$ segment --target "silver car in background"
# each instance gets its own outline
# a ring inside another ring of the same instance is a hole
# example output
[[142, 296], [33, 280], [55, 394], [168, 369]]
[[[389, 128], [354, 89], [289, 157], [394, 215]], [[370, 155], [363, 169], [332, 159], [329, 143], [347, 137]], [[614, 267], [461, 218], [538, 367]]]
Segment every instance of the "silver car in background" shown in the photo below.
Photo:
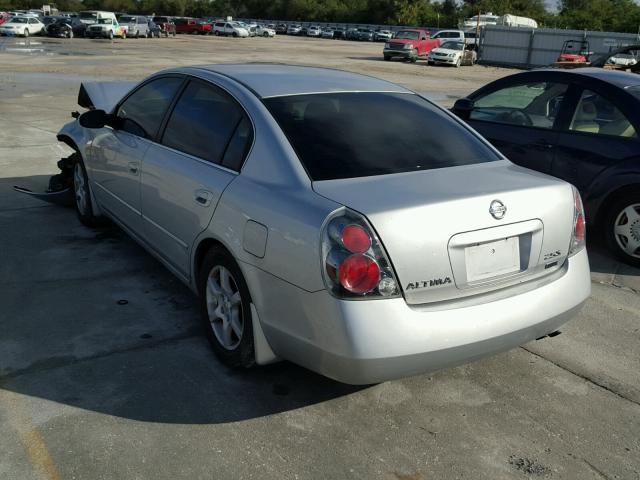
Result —
[[[64, 127], [57, 138], [76, 149], [73, 180], [78, 216], [85, 225], [96, 225], [101, 215], [111, 218], [196, 292], [211, 345], [224, 364], [243, 367], [286, 359], [343, 382], [367, 384], [455, 365], [508, 349], [553, 332], [574, 315], [591, 291], [581, 199], [574, 187], [560, 180], [515, 166], [457, 118], [408, 89], [376, 78], [327, 69], [277, 65], [212, 65], [165, 70], [134, 86], [127, 83], [82, 84], [79, 104], [92, 109]], [[385, 122], [370, 122], [369, 118], [385, 118]]]
[[119, 18], [118, 22], [122, 28], [126, 28], [128, 38], [129, 37], [137, 38], [144, 37], [148, 37], [150, 30], [148, 25], [149, 21], [147, 17], [143, 16], [133, 15], [124, 15]]

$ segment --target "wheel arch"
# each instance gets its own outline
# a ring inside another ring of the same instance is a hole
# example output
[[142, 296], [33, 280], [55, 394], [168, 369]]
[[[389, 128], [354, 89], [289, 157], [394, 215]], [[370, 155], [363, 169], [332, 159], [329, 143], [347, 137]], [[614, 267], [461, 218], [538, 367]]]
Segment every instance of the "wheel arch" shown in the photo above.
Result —
[[620, 186], [612, 190], [608, 193], [606, 195], [599, 204], [595, 213], [595, 225], [601, 225], [605, 219], [611, 205], [620, 199], [631, 193], [637, 193], [640, 189], [640, 182], [635, 182]]

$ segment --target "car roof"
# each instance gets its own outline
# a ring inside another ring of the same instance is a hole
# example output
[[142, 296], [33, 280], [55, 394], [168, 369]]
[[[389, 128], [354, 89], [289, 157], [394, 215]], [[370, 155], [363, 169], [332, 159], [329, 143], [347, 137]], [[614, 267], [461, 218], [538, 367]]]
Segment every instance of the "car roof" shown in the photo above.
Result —
[[586, 67], [572, 70], [550, 69], [533, 70], [536, 72], [553, 72], [586, 77], [591, 78], [609, 83], [619, 87], [623, 88], [640, 84], [640, 78], [638, 75], [616, 70], [608, 70], [600, 68], [592, 68]]
[[187, 73], [197, 73], [201, 76], [211, 73], [217, 73], [233, 79], [251, 90], [258, 96], [262, 98], [317, 93], [344, 92], [383, 92], [414, 93], [409, 90], [390, 82], [364, 75], [332, 69], [324, 68], [275, 64], [219, 64], [187, 67], [178, 70]]

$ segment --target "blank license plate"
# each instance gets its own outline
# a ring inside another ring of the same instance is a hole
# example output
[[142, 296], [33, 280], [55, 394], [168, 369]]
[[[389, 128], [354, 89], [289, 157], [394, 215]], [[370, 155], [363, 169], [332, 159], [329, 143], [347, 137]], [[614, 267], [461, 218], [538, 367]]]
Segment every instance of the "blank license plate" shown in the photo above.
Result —
[[508, 238], [465, 248], [465, 256], [467, 275], [467, 282], [473, 282], [512, 273], [520, 270], [519, 237]]

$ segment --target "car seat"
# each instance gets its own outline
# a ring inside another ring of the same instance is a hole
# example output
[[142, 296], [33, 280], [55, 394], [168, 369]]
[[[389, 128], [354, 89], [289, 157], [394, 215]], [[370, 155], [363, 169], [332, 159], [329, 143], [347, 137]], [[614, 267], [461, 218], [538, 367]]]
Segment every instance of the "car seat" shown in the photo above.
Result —
[[627, 118], [616, 108], [614, 109], [612, 120], [601, 127], [599, 133], [603, 134], [629, 138], [636, 136], [636, 131]]
[[586, 101], [583, 99], [580, 103], [576, 112], [571, 126], [571, 130], [576, 131], [590, 133], [599, 133], [600, 127], [596, 121], [597, 115], [597, 110], [595, 104], [590, 101]]

